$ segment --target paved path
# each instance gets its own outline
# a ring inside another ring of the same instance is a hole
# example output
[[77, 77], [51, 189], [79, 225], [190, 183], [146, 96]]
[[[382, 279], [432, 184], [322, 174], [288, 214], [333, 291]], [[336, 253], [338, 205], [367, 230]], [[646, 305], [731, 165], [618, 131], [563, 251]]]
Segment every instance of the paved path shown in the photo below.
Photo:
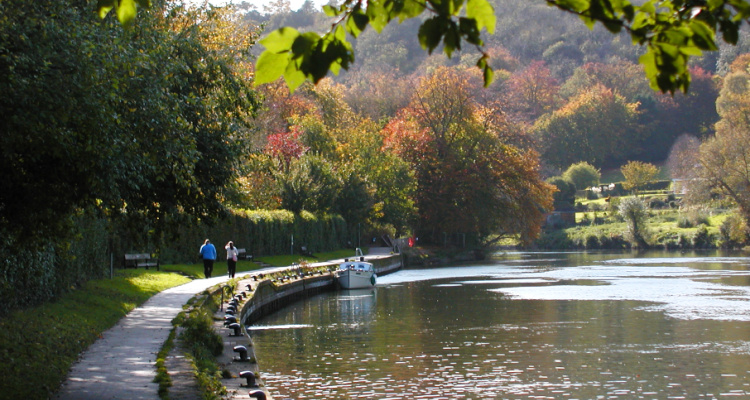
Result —
[[[228, 280], [227, 275], [208, 279], [198, 279], [188, 283], [159, 293], [121, 319], [114, 327], [104, 332], [101, 337], [81, 355], [79, 361], [74, 364], [65, 381], [56, 396], [56, 400], [106, 400], [111, 399], [158, 400], [158, 384], [153, 382], [156, 375], [155, 363], [156, 357], [172, 328], [171, 320], [180, 312], [189, 299], [207, 288]], [[390, 249], [370, 248], [370, 255], [389, 254]]]
[[189, 299], [207, 288], [227, 280], [227, 275], [208, 279], [198, 279], [188, 283], [159, 293], [121, 319], [115, 326], [102, 334], [102, 338], [98, 340], [85, 351], [69, 373], [56, 398], [60, 400], [152, 399], [158, 400], [158, 384], [153, 382], [156, 375], [155, 365], [156, 357], [172, 328], [171, 320], [180, 312]]

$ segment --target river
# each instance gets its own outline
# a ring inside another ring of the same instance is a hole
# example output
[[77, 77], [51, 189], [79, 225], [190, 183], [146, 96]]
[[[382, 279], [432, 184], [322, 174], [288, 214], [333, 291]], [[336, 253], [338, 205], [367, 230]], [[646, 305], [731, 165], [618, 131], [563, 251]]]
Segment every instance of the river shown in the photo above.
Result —
[[612, 253], [554, 252], [536, 253], [510, 252], [483, 263], [439, 268], [406, 270], [379, 278], [375, 289], [333, 292], [311, 297], [258, 321], [250, 330], [263, 379], [274, 398], [305, 399], [750, 399], [750, 260], [737, 253]]

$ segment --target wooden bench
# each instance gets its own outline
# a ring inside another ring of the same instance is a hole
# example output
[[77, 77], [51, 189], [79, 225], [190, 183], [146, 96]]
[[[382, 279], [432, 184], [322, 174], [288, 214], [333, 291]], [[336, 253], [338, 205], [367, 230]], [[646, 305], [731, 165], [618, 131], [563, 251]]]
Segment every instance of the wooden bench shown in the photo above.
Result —
[[304, 256], [308, 256], [310, 257], [317, 258], [310, 249], [309, 251], [307, 247], [308, 246], [301, 246], [300, 249], [300, 254]]
[[125, 254], [123, 264], [124, 268], [136, 268], [143, 267], [147, 269], [150, 267], [155, 267], [158, 272], [159, 268], [159, 260], [156, 258], [152, 258], [150, 254], [146, 253], [136, 253], [132, 254]]
[[252, 255], [248, 254], [247, 253], [245, 248], [237, 248], [238, 253], [238, 257], [237, 255], [238, 260], [250, 260], [254, 257]]

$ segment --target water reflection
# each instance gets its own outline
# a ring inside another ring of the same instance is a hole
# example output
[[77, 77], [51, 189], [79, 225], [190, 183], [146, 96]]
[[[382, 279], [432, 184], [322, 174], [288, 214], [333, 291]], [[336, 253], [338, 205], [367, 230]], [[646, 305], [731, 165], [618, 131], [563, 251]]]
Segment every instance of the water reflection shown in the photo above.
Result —
[[750, 323], [748, 258], [687, 255], [677, 259], [671, 254], [647, 254], [629, 258], [621, 254], [549, 253], [514, 253], [499, 262], [453, 268], [410, 270], [379, 278], [378, 287], [365, 293], [340, 292], [316, 296], [260, 321], [267, 326], [303, 325], [311, 328], [252, 331], [263, 376], [275, 396], [299, 399], [449, 399], [544, 398], [557, 399], [638, 398], [659, 399], [750, 398]]

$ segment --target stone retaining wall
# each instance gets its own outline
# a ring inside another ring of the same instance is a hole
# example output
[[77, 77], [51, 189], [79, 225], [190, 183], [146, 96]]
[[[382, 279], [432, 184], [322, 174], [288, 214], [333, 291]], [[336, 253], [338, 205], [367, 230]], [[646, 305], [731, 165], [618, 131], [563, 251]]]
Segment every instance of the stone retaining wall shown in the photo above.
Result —
[[[237, 371], [241, 369], [252, 370], [258, 377], [258, 381], [262, 387], [262, 374], [259, 370], [259, 366], [255, 362], [255, 352], [252, 346], [252, 341], [245, 328], [253, 323], [291, 303], [312, 295], [337, 289], [337, 283], [331, 271], [336, 269], [343, 260], [312, 264], [313, 268], [325, 267], [329, 272], [322, 274], [273, 282], [269, 279], [260, 277], [267, 274], [281, 271], [294, 272], [298, 270], [298, 266], [277, 269], [272, 271], [257, 271], [245, 277], [239, 282], [238, 291], [242, 292], [248, 287], [252, 290], [245, 291], [248, 295], [241, 305], [240, 313], [244, 334], [242, 338], [234, 338], [225, 342], [225, 353], [222, 359], [225, 368], [233, 374], [232, 382], [226, 382], [229, 398], [234, 399], [249, 399], [248, 390], [242, 390], [240, 385], [243, 381], [236, 378]], [[403, 267], [401, 255], [366, 256], [366, 261], [373, 263], [377, 276], [382, 276], [397, 271]], [[233, 346], [246, 343], [253, 362], [239, 365], [233, 358]], [[218, 322], [215, 327], [221, 329]], [[216, 315], [221, 317], [221, 311]]]

